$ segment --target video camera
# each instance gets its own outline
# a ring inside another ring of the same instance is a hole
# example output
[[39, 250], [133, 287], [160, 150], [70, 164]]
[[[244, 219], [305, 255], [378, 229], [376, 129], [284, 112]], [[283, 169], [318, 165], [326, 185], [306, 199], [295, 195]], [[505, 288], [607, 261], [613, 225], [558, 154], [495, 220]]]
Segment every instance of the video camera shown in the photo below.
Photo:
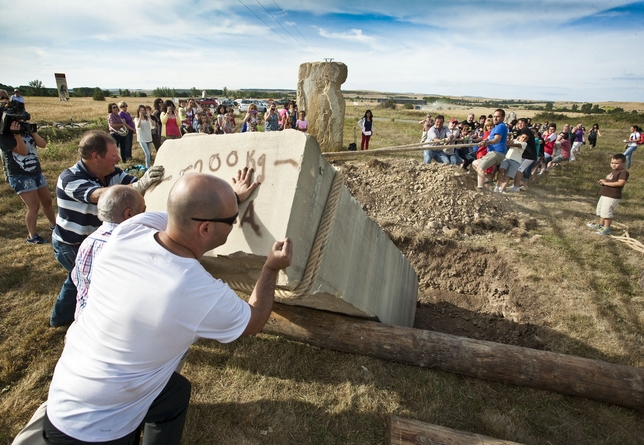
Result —
[[[32, 122], [28, 122], [30, 115], [27, 111], [26, 113], [24, 104], [13, 99], [8, 105], [0, 105], [0, 111], [1, 115], [0, 120], [0, 134], [4, 135], [15, 134], [29, 134], [37, 132], [37, 124]], [[19, 130], [10, 130], [11, 124], [15, 121], [19, 122], [20, 126]]]

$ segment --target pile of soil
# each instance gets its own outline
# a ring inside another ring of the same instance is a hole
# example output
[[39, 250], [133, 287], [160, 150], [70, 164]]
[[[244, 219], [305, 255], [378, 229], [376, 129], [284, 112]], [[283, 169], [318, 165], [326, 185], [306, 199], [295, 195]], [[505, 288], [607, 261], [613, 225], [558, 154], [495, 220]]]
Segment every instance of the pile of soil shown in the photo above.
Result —
[[414, 327], [469, 337], [535, 348], [542, 346], [542, 340], [537, 327], [529, 323], [531, 308], [525, 306], [520, 297], [527, 291], [518, 280], [512, 266], [497, 251], [493, 244], [483, 242], [491, 232], [503, 232], [517, 240], [529, 238], [538, 221], [517, 211], [512, 197], [489, 192], [476, 191], [476, 176], [457, 167], [439, 164], [421, 164], [414, 160], [381, 160], [373, 159], [367, 162], [353, 161], [337, 161], [333, 164], [343, 172], [348, 189], [369, 216], [377, 222], [414, 266], [419, 278], [419, 300]]

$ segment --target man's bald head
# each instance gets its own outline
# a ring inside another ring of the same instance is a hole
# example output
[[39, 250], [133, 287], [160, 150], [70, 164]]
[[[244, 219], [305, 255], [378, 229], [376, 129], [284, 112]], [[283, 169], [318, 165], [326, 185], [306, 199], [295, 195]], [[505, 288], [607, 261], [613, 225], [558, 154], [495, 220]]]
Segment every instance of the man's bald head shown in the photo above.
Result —
[[142, 213], [145, 209], [145, 202], [143, 196], [136, 190], [132, 187], [123, 185], [115, 185], [107, 188], [100, 196], [97, 204], [98, 216], [101, 221], [115, 223], [119, 224], [137, 214]]
[[231, 185], [225, 181], [212, 175], [197, 173], [188, 173], [179, 178], [172, 188], [168, 196], [167, 207], [169, 222], [177, 227], [185, 227], [192, 222], [191, 218], [195, 217], [204, 219], [228, 217], [236, 213], [236, 199]]

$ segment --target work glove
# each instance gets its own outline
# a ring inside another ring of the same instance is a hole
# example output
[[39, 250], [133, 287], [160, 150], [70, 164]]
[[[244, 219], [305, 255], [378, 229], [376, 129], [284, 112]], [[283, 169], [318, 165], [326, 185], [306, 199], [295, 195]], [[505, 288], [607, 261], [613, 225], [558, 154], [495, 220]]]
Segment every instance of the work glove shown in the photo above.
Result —
[[142, 194], [149, 188], [153, 185], [159, 183], [163, 179], [164, 175], [164, 166], [151, 166], [145, 173], [138, 181], [132, 184], [133, 188], [134, 188]]

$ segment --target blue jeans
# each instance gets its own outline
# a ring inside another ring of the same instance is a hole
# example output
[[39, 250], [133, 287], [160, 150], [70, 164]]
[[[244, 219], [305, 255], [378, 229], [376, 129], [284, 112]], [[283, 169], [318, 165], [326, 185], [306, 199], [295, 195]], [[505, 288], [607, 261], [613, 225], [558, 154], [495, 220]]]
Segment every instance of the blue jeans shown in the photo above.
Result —
[[626, 158], [627, 163], [626, 164], [626, 168], [630, 168], [631, 164], [631, 160], [633, 152], [639, 147], [636, 145], [633, 146], [629, 146], [624, 153], [624, 155]]
[[437, 163], [450, 164], [450, 160], [443, 150], [426, 150], [422, 153], [424, 153], [424, 164], [430, 164], [432, 159], [435, 159]]
[[150, 168], [151, 158], [151, 153], [150, 146], [151, 142], [145, 142], [139, 141], [139, 143], [145, 155], [145, 166], [146, 168]]
[[58, 297], [54, 305], [50, 319], [50, 325], [54, 327], [64, 326], [73, 323], [76, 304], [77, 289], [71, 278], [71, 272], [75, 266], [75, 262], [79, 247], [79, 245], [69, 245], [52, 238], [52, 244], [56, 260], [68, 271], [67, 278], [62, 287]]
[[464, 162], [463, 161], [463, 160], [458, 154], [454, 153], [452, 154], [446, 154], [447, 158], [448, 158], [449, 164], [454, 165], [459, 165]]

